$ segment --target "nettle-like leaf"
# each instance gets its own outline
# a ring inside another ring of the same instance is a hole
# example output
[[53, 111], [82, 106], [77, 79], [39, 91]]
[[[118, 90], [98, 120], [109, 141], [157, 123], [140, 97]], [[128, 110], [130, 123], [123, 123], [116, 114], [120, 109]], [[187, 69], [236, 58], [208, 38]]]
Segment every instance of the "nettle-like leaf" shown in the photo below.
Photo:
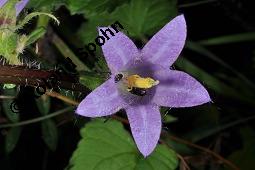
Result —
[[152, 35], [157, 31], [163, 26], [170, 21], [173, 17], [177, 15], [177, 11], [176, 0], [149, 0], [151, 1], [143, 0], [131, 0], [130, 4], [126, 4], [119, 7], [112, 13], [112, 17], [119, 21], [130, 34], [130, 36], [140, 38], [145, 35]]
[[105, 124], [103, 119], [96, 119], [89, 123], [81, 130], [81, 134], [82, 138], [79, 143], [77, 150], [73, 154], [72, 158], [71, 158], [69, 167], [66, 169], [75, 170], [90, 170], [94, 169], [101, 170], [117, 170], [121, 169], [130, 170], [151, 170], [155, 169], [166, 170], [175, 170], [178, 164], [178, 160], [176, 155], [174, 151], [170, 149], [163, 145], [158, 145], [153, 153], [149, 157], [145, 158], [139, 153], [133, 140], [129, 133], [125, 131], [121, 123], [113, 120], [109, 120]]
[[[88, 18], [88, 22], [84, 23], [80, 29], [78, 35], [85, 44], [95, 41], [93, 40], [98, 36], [97, 27], [102, 26], [108, 26], [112, 24], [116, 21], [119, 21], [124, 27], [123, 32], [135, 38], [141, 38], [145, 35], [152, 35], [168, 22], [175, 16], [177, 15], [177, 9], [175, 0], [153, 0], [149, 1], [143, 0], [132, 0], [128, 3], [124, 3], [116, 8], [113, 12], [106, 11], [97, 13], [97, 15], [91, 16]], [[85, 8], [81, 4], [77, 7]], [[84, 13], [82, 10], [79, 12]]]
[[68, 8], [71, 12], [71, 14], [83, 14], [87, 17], [89, 17], [101, 14], [105, 12], [109, 12], [113, 11], [116, 7], [124, 3], [126, 3], [130, 0], [103, 0], [105, 1], [99, 0], [67, 0], [67, 6]]

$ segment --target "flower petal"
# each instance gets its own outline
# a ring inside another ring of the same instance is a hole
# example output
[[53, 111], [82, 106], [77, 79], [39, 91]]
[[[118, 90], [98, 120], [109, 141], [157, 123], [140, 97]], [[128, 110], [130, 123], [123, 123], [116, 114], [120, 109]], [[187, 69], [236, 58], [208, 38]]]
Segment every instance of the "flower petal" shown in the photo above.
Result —
[[5, 6], [5, 3], [9, 0], [0, 0], [0, 9], [4, 4]]
[[168, 70], [161, 70], [163, 71], [156, 72], [154, 75], [156, 79], [160, 81], [160, 82], [156, 87], [155, 95], [154, 96], [152, 100], [155, 103], [160, 106], [175, 107], [189, 107], [203, 104], [204, 103], [211, 101], [210, 97], [207, 91], [199, 82], [189, 75], [185, 73], [180, 71]]
[[169, 68], [179, 56], [184, 46], [186, 38], [186, 31], [187, 33], [185, 19], [183, 15], [180, 15], [175, 18], [163, 27], [158, 33], [154, 35], [151, 39], [145, 46], [142, 50], [142, 58], [152, 63], [159, 64], [165, 67]]
[[20, 15], [19, 14], [23, 9], [29, 1], [30, 0], [22, 0], [18, 2], [15, 7], [16, 9], [16, 16]]
[[[108, 41], [105, 37], [106, 42], [105, 43], [102, 47], [103, 52], [109, 67], [112, 72], [113, 73], [117, 73], [124, 65], [128, 63], [128, 61], [133, 60], [137, 57], [139, 56], [139, 51], [136, 46], [132, 41], [132, 40], [127, 37], [124, 33], [120, 32], [116, 33], [112, 28], [108, 27], [114, 34], [112, 37], [108, 30], [107, 33], [109, 39]], [[108, 28], [106, 27], [100, 27], [99, 30], [101, 29], [104, 31]], [[101, 31], [99, 31], [99, 35], [102, 36], [104, 36], [103, 35]]]
[[114, 113], [118, 111], [125, 106], [125, 103], [119, 95], [113, 79], [111, 78], [104, 83], [100, 86], [98, 87], [87, 96], [83, 100], [79, 105], [76, 111], [79, 115], [85, 116], [88, 117], [95, 117], [106, 116]]
[[158, 106], [150, 104], [146, 105], [139, 105], [130, 107], [126, 109], [127, 114], [131, 128], [132, 134], [136, 143], [137, 146], [140, 151], [145, 157], [147, 156], [153, 151], [157, 144], [160, 136], [161, 128], [161, 117]]

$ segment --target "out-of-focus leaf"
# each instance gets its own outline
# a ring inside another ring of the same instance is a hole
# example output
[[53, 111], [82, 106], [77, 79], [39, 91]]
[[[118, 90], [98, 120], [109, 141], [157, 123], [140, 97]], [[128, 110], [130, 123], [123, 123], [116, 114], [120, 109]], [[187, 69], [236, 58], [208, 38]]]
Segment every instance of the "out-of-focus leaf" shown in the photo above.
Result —
[[95, 74], [87, 72], [88, 73], [84, 72], [82, 74], [81, 72], [80, 79], [81, 80], [79, 80], [81, 84], [82, 84], [91, 90], [93, 90], [104, 82], [106, 80], [101, 76], [99, 76], [99, 75], [95, 73]]
[[216, 78], [210, 75], [203, 70], [192, 63], [186, 59], [182, 57], [180, 57], [175, 64], [183, 70], [188, 73], [197, 78], [204, 83], [210, 88], [212, 89], [216, 92], [223, 95], [230, 97], [234, 97], [235, 98], [251, 104], [254, 104], [254, 101], [244, 96], [239, 95], [239, 92], [225, 84]]
[[7, 134], [5, 138], [5, 150], [7, 154], [11, 153], [15, 147], [19, 139], [21, 132], [21, 127], [14, 127], [10, 129], [9, 129]]
[[36, 103], [39, 110], [42, 115], [47, 115], [49, 113], [50, 109], [50, 97], [46, 95], [42, 95], [41, 97], [36, 100]]
[[48, 12], [54, 8], [57, 8], [62, 5], [65, 4], [66, 0], [29, 0], [29, 2], [27, 6], [29, 8], [34, 8], [38, 10], [39, 9], [45, 9], [43, 10]]
[[94, 120], [86, 125], [81, 131], [82, 138], [78, 145], [77, 149], [74, 153], [70, 161], [70, 166], [66, 169], [75, 170], [90, 170], [94, 169], [101, 170], [117, 170], [121, 169], [130, 170], [136, 169], [137, 170], [151, 170], [155, 169], [166, 170], [175, 170], [178, 164], [178, 160], [175, 152], [160, 144], [151, 155], [145, 158], [139, 153], [133, 140], [127, 131], [125, 131], [121, 123], [113, 120], [109, 120], [105, 124], [103, 120]]
[[47, 146], [53, 151], [55, 151], [57, 146], [58, 140], [58, 130], [54, 121], [50, 119], [46, 120], [44, 120], [41, 125], [42, 125], [42, 131], [43, 139]]
[[[19, 115], [18, 113], [14, 113], [17, 111], [17, 112], [19, 111], [15, 109], [18, 109], [16, 104], [15, 103], [13, 99], [4, 99], [3, 101], [2, 99], [2, 104], [4, 112], [6, 115], [8, 119], [9, 120], [14, 123], [18, 122], [19, 120]], [[16, 89], [14, 88], [12, 89], [5, 89], [3, 90], [3, 94], [7, 96], [16, 96]], [[14, 110], [15, 112], [13, 112]], [[13, 108], [13, 111], [12, 110]]]
[[86, 17], [89, 17], [101, 14], [105, 12], [109, 12], [113, 11], [116, 7], [124, 3], [128, 2], [128, 0], [103, 0], [105, 1], [99, 0], [67, 0], [67, 7], [71, 12], [71, 14], [85, 14]]
[[52, 38], [52, 41], [57, 48], [62, 54], [65, 58], [69, 57], [76, 66], [76, 70], [79, 71], [90, 71], [90, 69], [80, 60], [68, 46], [61, 38], [56, 35], [55, 34]]
[[254, 148], [255, 142], [255, 133], [253, 129], [249, 128], [242, 128], [241, 131], [242, 138], [244, 143], [243, 144], [243, 148], [235, 152], [229, 156], [229, 159], [233, 161], [241, 170], [249, 170], [253, 169], [254, 166], [253, 165], [255, 161], [255, 156], [254, 158], [255, 152], [255, 146]]
[[[95, 39], [98, 35], [97, 29], [98, 27], [111, 25], [114, 21], [115, 20], [110, 17], [109, 13], [105, 12], [105, 13], [94, 16], [89, 18], [88, 22], [87, 22], [81, 26], [80, 30], [78, 32], [78, 37], [80, 37], [82, 42], [85, 44], [91, 43], [95, 43]], [[98, 45], [96, 48], [100, 48]]]
[[173, 17], [177, 15], [177, 13], [176, 0], [149, 0], [151, 1], [145, 0], [131, 0], [130, 4], [125, 4], [117, 8], [116, 9], [111, 15], [114, 19], [119, 21], [130, 34], [130, 35], [134, 37], [139, 38], [144, 37], [142, 36], [147, 35], [151, 36], [163, 26], [170, 21]]
[[219, 57], [208, 50], [204, 47], [200, 45], [197, 43], [191, 41], [187, 41], [186, 46], [187, 48], [205, 56], [221, 65], [222, 66], [231, 71], [241, 79], [239, 80], [241, 80], [254, 89], [255, 89], [255, 84], [247, 78], [241, 73], [237, 70], [228, 64]]
[[46, 33], [46, 29], [41, 27], [42, 28], [38, 28], [28, 35], [26, 45], [27, 46], [35, 42], [40, 38]]
[[219, 45], [232, 43], [236, 43], [250, 41], [255, 41], [255, 32], [250, 32], [246, 33], [243, 33], [231, 35], [227, 35], [223, 36], [210, 38], [208, 39], [199, 41], [198, 43], [202, 45]]

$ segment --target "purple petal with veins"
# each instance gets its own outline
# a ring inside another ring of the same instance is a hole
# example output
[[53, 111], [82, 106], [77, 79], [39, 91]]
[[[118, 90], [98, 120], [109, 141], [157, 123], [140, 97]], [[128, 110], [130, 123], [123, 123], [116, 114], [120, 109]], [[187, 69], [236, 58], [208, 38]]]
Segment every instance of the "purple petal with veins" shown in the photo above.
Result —
[[[180, 15], [175, 18], [160, 30], [145, 46], [142, 50], [137, 49], [134, 43], [124, 34], [119, 32], [106, 41], [102, 47], [105, 58], [113, 76], [87, 96], [79, 105], [76, 111], [78, 114], [89, 117], [96, 117], [109, 115], [114, 113], [122, 108], [125, 109], [130, 123], [132, 133], [137, 146], [141, 153], [146, 157], [154, 150], [159, 140], [161, 129], [161, 119], [159, 109], [160, 106], [176, 107], [188, 107], [200, 105], [211, 100], [209, 95], [205, 88], [196, 80], [184, 72], [171, 70], [169, 68], [178, 57], [185, 43], [186, 35], [186, 24], [184, 16]], [[129, 92], [124, 81], [114, 83], [114, 77], [121, 72], [127, 76], [136, 74], [142, 77], [149, 77], [159, 81], [159, 84], [152, 88], [146, 89], [146, 96], [141, 96]], [[103, 30], [108, 29], [104, 26]], [[100, 36], [103, 36], [100, 31]]]
[[126, 102], [123, 102], [122, 98], [119, 96], [117, 88], [115, 86], [117, 85], [114, 83], [114, 79], [110, 79], [97, 88], [91, 93], [80, 103], [78, 109], [77, 107], [76, 113], [77, 113], [83, 116], [90, 117], [97, 117], [110, 115], [118, 111], [122, 108], [125, 107]]
[[163, 71], [156, 72], [154, 75], [156, 79], [160, 81], [160, 84], [157, 86], [154, 97], [153, 96], [152, 102], [156, 103], [157, 105], [169, 107], [190, 107], [200, 105], [211, 101], [210, 97], [206, 89], [196, 80], [192, 77], [186, 73], [180, 71], [170, 70], [161, 70]]
[[[137, 57], [139, 57], [139, 51], [136, 46], [132, 41], [132, 40], [127, 37], [126, 35], [121, 32], [116, 33], [113, 29], [109, 27], [109, 28], [114, 34], [114, 36], [110, 36], [112, 35], [108, 32], [107, 33], [110, 38], [102, 47], [103, 52], [107, 62], [108, 66], [113, 74], [116, 73], [126, 65], [130, 60], [134, 60]], [[107, 27], [101, 27], [98, 29], [102, 29], [104, 32]], [[98, 33], [100, 34], [98, 35], [103, 36], [101, 32]]]
[[164, 26], [161, 30], [152, 37], [150, 41], [146, 44], [142, 50], [142, 58], [157, 65], [161, 65], [167, 68], [169, 68], [174, 62], [178, 57], [182, 50], [184, 46], [186, 38], [186, 24], [185, 19], [183, 15], [180, 15], [175, 18], [170, 22]]
[[157, 144], [160, 136], [162, 122], [161, 124], [161, 116], [159, 111], [159, 107], [156, 105], [149, 104], [147, 105], [139, 105], [132, 107], [127, 108], [126, 110], [131, 129], [134, 139], [139, 149], [144, 156], [147, 156], [153, 151]]

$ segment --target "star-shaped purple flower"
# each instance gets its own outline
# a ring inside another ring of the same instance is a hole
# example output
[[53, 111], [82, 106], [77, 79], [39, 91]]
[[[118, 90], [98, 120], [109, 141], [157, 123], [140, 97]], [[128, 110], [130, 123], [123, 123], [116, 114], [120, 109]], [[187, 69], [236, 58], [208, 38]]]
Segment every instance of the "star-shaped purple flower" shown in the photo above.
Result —
[[[19, 1], [15, 6], [16, 10], [16, 16], [20, 15], [19, 14], [23, 9], [29, 1], [30, 0], [23, 0]], [[0, 9], [4, 4], [5, 6], [5, 2], [6, 4], [8, 0], [0, 0]]]
[[[133, 136], [139, 150], [146, 157], [151, 153], [157, 145], [160, 135], [162, 123], [159, 108], [160, 106], [173, 107], [189, 107], [203, 104], [210, 101], [210, 97], [206, 89], [194, 78], [183, 72], [170, 69], [170, 66], [175, 62], [184, 46], [186, 37], [186, 24], [184, 16], [180, 15], [164, 26], [158, 33], [154, 35], [148, 43], [140, 50], [135, 45], [127, 36], [120, 32], [108, 40], [102, 47], [104, 55], [113, 76], [88, 95], [79, 105], [76, 111], [80, 115], [88, 117], [97, 117], [110, 115], [124, 108], [129, 120]], [[127, 76], [138, 75], [145, 78], [148, 77], [158, 81], [158, 84], [150, 88], [146, 89], [146, 95], [136, 95], [130, 92], [125, 85], [125, 81], [116, 82], [115, 76], [121, 74]], [[106, 28], [100, 28], [105, 30]]]

